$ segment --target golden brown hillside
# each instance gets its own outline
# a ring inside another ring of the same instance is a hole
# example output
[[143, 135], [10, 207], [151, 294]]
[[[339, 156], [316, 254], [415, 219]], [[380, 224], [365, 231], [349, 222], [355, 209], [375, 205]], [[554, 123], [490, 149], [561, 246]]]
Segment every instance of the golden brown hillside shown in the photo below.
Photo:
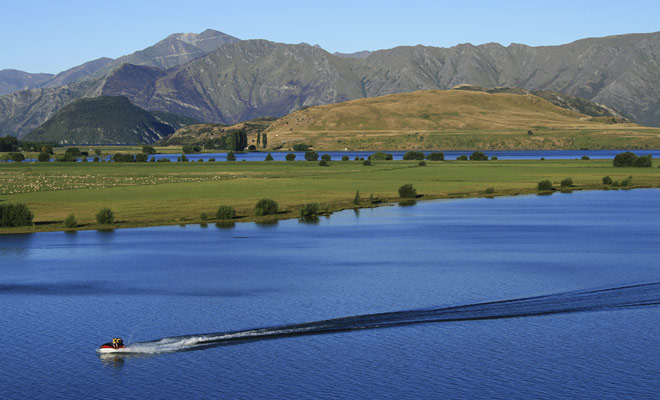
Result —
[[531, 94], [490, 93], [454, 90], [435, 90], [390, 95], [304, 109], [280, 118], [264, 131], [268, 135], [269, 147], [291, 148], [295, 143], [308, 143], [319, 149], [351, 150], [368, 149], [512, 149], [609, 148], [660, 148], [660, 129], [643, 127], [635, 124], [612, 124], [612, 119], [591, 117], [558, 107], [539, 97]]

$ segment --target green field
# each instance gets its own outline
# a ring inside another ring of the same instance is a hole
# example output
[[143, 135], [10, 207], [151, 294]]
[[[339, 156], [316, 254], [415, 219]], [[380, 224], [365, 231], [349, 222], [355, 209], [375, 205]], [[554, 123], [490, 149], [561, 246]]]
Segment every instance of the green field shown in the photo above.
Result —
[[558, 189], [561, 180], [571, 176], [575, 189], [603, 189], [602, 177], [610, 175], [616, 182], [632, 176], [633, 187], [660, 187], [660, 168], [613, 168], [611, 160], [541, 160], [503, 161], [452, 161], [428, 162], [421, 168], [416, 161], [374, 161], [371, 167], [356, 161], [331, 161], [329, 167], [321, 167], [315, 162], [276, 162], [114, 163], [0, 163], [0, 202], [26, 203], [35, 216], [35, 226], [24, 228], [0, 228], [1, 233], [64, 230], [63, 221], [72, 212], [83, 229], [99, 228], [95, 221], [95, 212], [104, 207], [111, 207], [118, 221], [115, 227], [128, 227], [200, 222], [200, 213], [207, 213], [212, 223], [218, 206], [225, 204], [235, 206], [237, 213], [236, 221], [259, 221], [252, 210], [257, 200], [266, 197], [278, 201], [281, 211], [277, 218], [297, 217], [299, 208], [307, 202], [317, 202], [330, 211], [354, 207], [352, 203], [356, 191], [360, 190], [362, 207], [372, 206], [369, 198], [371, 194], [386, 201], [398, 201], [397, 189], [403, 184], [412, 183], [422, 199], [485, 196], [486, 188], [494, 188], [494, 195], [510, 195], [536, 192], [536, 185], [541, 180], [550, 179]]

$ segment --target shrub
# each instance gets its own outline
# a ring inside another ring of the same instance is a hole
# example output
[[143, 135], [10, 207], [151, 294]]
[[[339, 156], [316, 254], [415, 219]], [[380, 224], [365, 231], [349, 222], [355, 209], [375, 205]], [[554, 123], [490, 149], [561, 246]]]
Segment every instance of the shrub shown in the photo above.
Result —
[[469, 159], [475, 161], [487, 161], [489, 157], [482, 152], [480, 151], [475, 151], [470, 155]]
[[134, 162], [135, 160], [135, 156], [131, 154], [117, 153], [113, 156], [112, 160], [115, 162]]
[[359, 156], [355, 156], [354, 160], [357, 161], [361, 160], [360, 159], [360, 157]]
[[81, 158], [81, 162], [88, 162], [87, 156], [84, 156], [84, 154]]
[[359, 190], [357, 190], [353, 200], [353, 204], [358, 205], [360, 204], [361, 198], [360, 200], [360, 195]]
[[201, 146], [197, 145], [183, 145], [182, 148], [183, 153], [189, 154], [194, 153], [199, 153], [201, 150]]
[[206, 161], [209, 162], [215, 162], [216, 161], [215, 158], [210, 158]]
[[112, 224], [114, 221], [114, 214], [111, 209], [107, 208], [102, 208], [96, 215], [96, 221], [100, 224]]
[[271, 199], [264, 198], [264, 199], [259, 200], [255, 206], [255, 215], [260, 216], [276, 214], [278, 213], [279, 207], [277, 202]]
[[423, 160], [419, 162], [418, 166], [426, 166], [426, 162]]
[[393, 160], [393, 158], [392, 154], [388, 153], [381, 152], [379, 151], [368, 156], [369, 161], [370, 160]]
[[307, 150], [309, 151], [306, 151], [304, 156], [306, 161], [317, 161], [319, 156], [318, 157], [318, 153], [312, 150]]
[[309, 217], [317, 215], [319, 212], [319, 207], [318, 203], [306, 203], [300, 210], [300, 217], [304, 218], [305, 217]]
[[296, 157], [297, 156], [293, 153], [287, 153], [285, 157], [286, 161], [294, 161]]
[[206, 221], [208, 218], [208, 214], [204, 212], [203, 211], [200, 215], [200, 220], [202, 221]]
[[585, 155], [584, 155], [580, 158], [583, 160], [590, 160], [590, 157], [589, 157]]
[[444, 153], [440, 152], [435, 152], [428, 154], [426, 157], [427, 160], [434, 161], [443, 161], [444, 159]]
[[95, 148], [94, 153], [98, 156], [102, 155], [102, 150], [100, 149], [96, 149]]
[[321, 160], [330, 161], [331, 161], [331, 157], [330, 154], [324, 154], [321, 156]]
[[415, 188], [414, 188], [412, 184], [405, 184], [398, 188], [399, 197], [404, 198], [415, 198], [417, 197], [417, 193]]
[[404, 154], [403, 159], [404, 160], [424, 160], [425, 156], [423, 152], [417, 151], [409, 151]]
[[644, 168], [648, 168], [652, 167], [652, 159], [651, 155], [645, 155], [647, 156], [643, 156], [637, 157], [633, 163], [633, 167]]
[[496, 156], [491, 156], [491, 160], [494, 160], [492, 161], [497, 160], [498, 160], [498, 157]]
[[273, 161], [273, 157], [272, 157], [271, 153], [268, 153], [266, 157], [265, 156], [265, 161]]
[[145, 153], [139, 153], [135, 155], [135, 161], [138, 162], [147, 162], [148, 160], [148, 155]]
[[572, 187], [573, 185], [573, 183], [572, 178], [566, 178], [562, 180], [560, 184], [561, 187]]
[[93, 162], [99, 162], [100, 160], [101, 159], [97, 156], [95, 156], [93, 160]]
[[527, 133], [529, 135], [533, 135], [533, 131], [532, 130], [528, 130]]
[[372, 165], [371, 160], [364, 160], [363, 163], [364, 166], [370, 166]]
[[71, 229], [77, 227], [78, 225], [77, 219], [75, 218], [74, 214], [69, 214], [65, 220], [64, 221], [64, 225], [67, 229]]
[[375, 197], [372, 192], [372, 194], [370, 196], [370, 203], [373, 204], [378, 204], [382, 202], [382, 199], [378, 198], [380, 197]]
[[327, 166], [329, 165], [327, 161], [324, 159], [323, 159], [319, 162], [319, 166]]
[[187, 162], [189, 161], [186, 155], [184, 154], [183, 154], [177, 159], [181, 162]]
[[24, 157], [23, 153], [17, 152], [10, 152], [8, 155], [10, 160], [14, 162], [21, 162], [25, 160], [25, 155]]
[[490, 187], [485, 190], [486, 195], [487, 194], [493, 194], [495, 191], [496, 190], [492, 187]]
[[602, 183], [605, 185], [611, 185], [613, 181], [611, 177], [610, 176], [606, 176], [602, 178]]
[[50, 158], [50, 155], [47, 153], [42, 152], [42, 153], [39, 154], [37, 160], [40, 162], [49, 162]]
[[172, 161], [168, 158], [161, 158], [155, 161], [158, 163], [165, 162], [170, 162]]
[[553, 190], [554, 188], [551, 181], [549, 180], [543, 180], [539, 182], [538, 183], [537, 185], [538, 191], [546, 191]]
[[613, 160], [613, 166], [616, 167], [632, 167], [637, 157], [634, 153], [630, 152], [624, 152], [616, 155]]
[[461, 155], [457, 157], [456, 160], [463, 161], [469, 160], [468, 159], [467, 155]]
[[309, 150], [310, 146], [304, 143], [294, 144], [293, 149], [294, 151], [305, 152], [308, 150]]
[[343, 155], [341, 160], [344, 161], [349, 161], [349, 157], [347, 155]]
[[71, 147], [66, 149], [64, 154], [73, 157], [77, 157], [81, 156], [81, 152], [80, 152], [79, 148], [75, 147]]
[[142, 153], [149, 155], [156, 154], [154, 147], [150, 146], [143, 146], [142, 149]]
[[221, 205], [218, 209], [216, 213], [216, 219], [223, 220], [229, 220], [235, 218], [236, 213], [234, 207], [226, 205]]
[[227, 154], [226, 159], [228, 161], [236, 161], [236, 157], [233, 151], [229, 151]]
[[631, 186], [632, 184], [632, 176], [629, 176], [628, 178], [621, 180], [620, 186], [624, 187]]
[[0, 204], [0, 227], [7, 227], [28, 226], [32, 225], [33, 214], [32, 213], [25, 204], [19, 203], [14, 204]]

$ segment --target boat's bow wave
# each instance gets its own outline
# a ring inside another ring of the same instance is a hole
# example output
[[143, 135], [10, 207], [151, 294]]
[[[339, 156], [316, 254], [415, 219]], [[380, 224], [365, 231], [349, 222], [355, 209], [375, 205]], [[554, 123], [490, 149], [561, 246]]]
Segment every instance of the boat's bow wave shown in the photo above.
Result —
[[426, 323], [469, 321], [511, 318], [581, 312], [592, 312], [660, 305], [660, 282], [642, 284], [611, 288], [561, 293], [541, 296], [462, 305], [352, 316], [312, 322], [229, 332], [191, 335], [165, 338], [153, 341], [133, 343], [112, 353], [118, 355], [144, 355], [188, 351], [249, 341], [262, 340], [296, 336], [324, 334], [362, 329], [372, 329]]

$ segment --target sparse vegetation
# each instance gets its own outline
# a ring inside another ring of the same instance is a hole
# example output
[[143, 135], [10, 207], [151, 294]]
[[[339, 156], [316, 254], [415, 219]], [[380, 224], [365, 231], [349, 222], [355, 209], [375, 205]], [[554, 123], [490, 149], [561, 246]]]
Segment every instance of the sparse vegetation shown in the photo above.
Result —
[[157, 154], [156, 153], [156, 151], [153, 146], [143, 146], [142, 149], [142, 153], [149, 155]]

